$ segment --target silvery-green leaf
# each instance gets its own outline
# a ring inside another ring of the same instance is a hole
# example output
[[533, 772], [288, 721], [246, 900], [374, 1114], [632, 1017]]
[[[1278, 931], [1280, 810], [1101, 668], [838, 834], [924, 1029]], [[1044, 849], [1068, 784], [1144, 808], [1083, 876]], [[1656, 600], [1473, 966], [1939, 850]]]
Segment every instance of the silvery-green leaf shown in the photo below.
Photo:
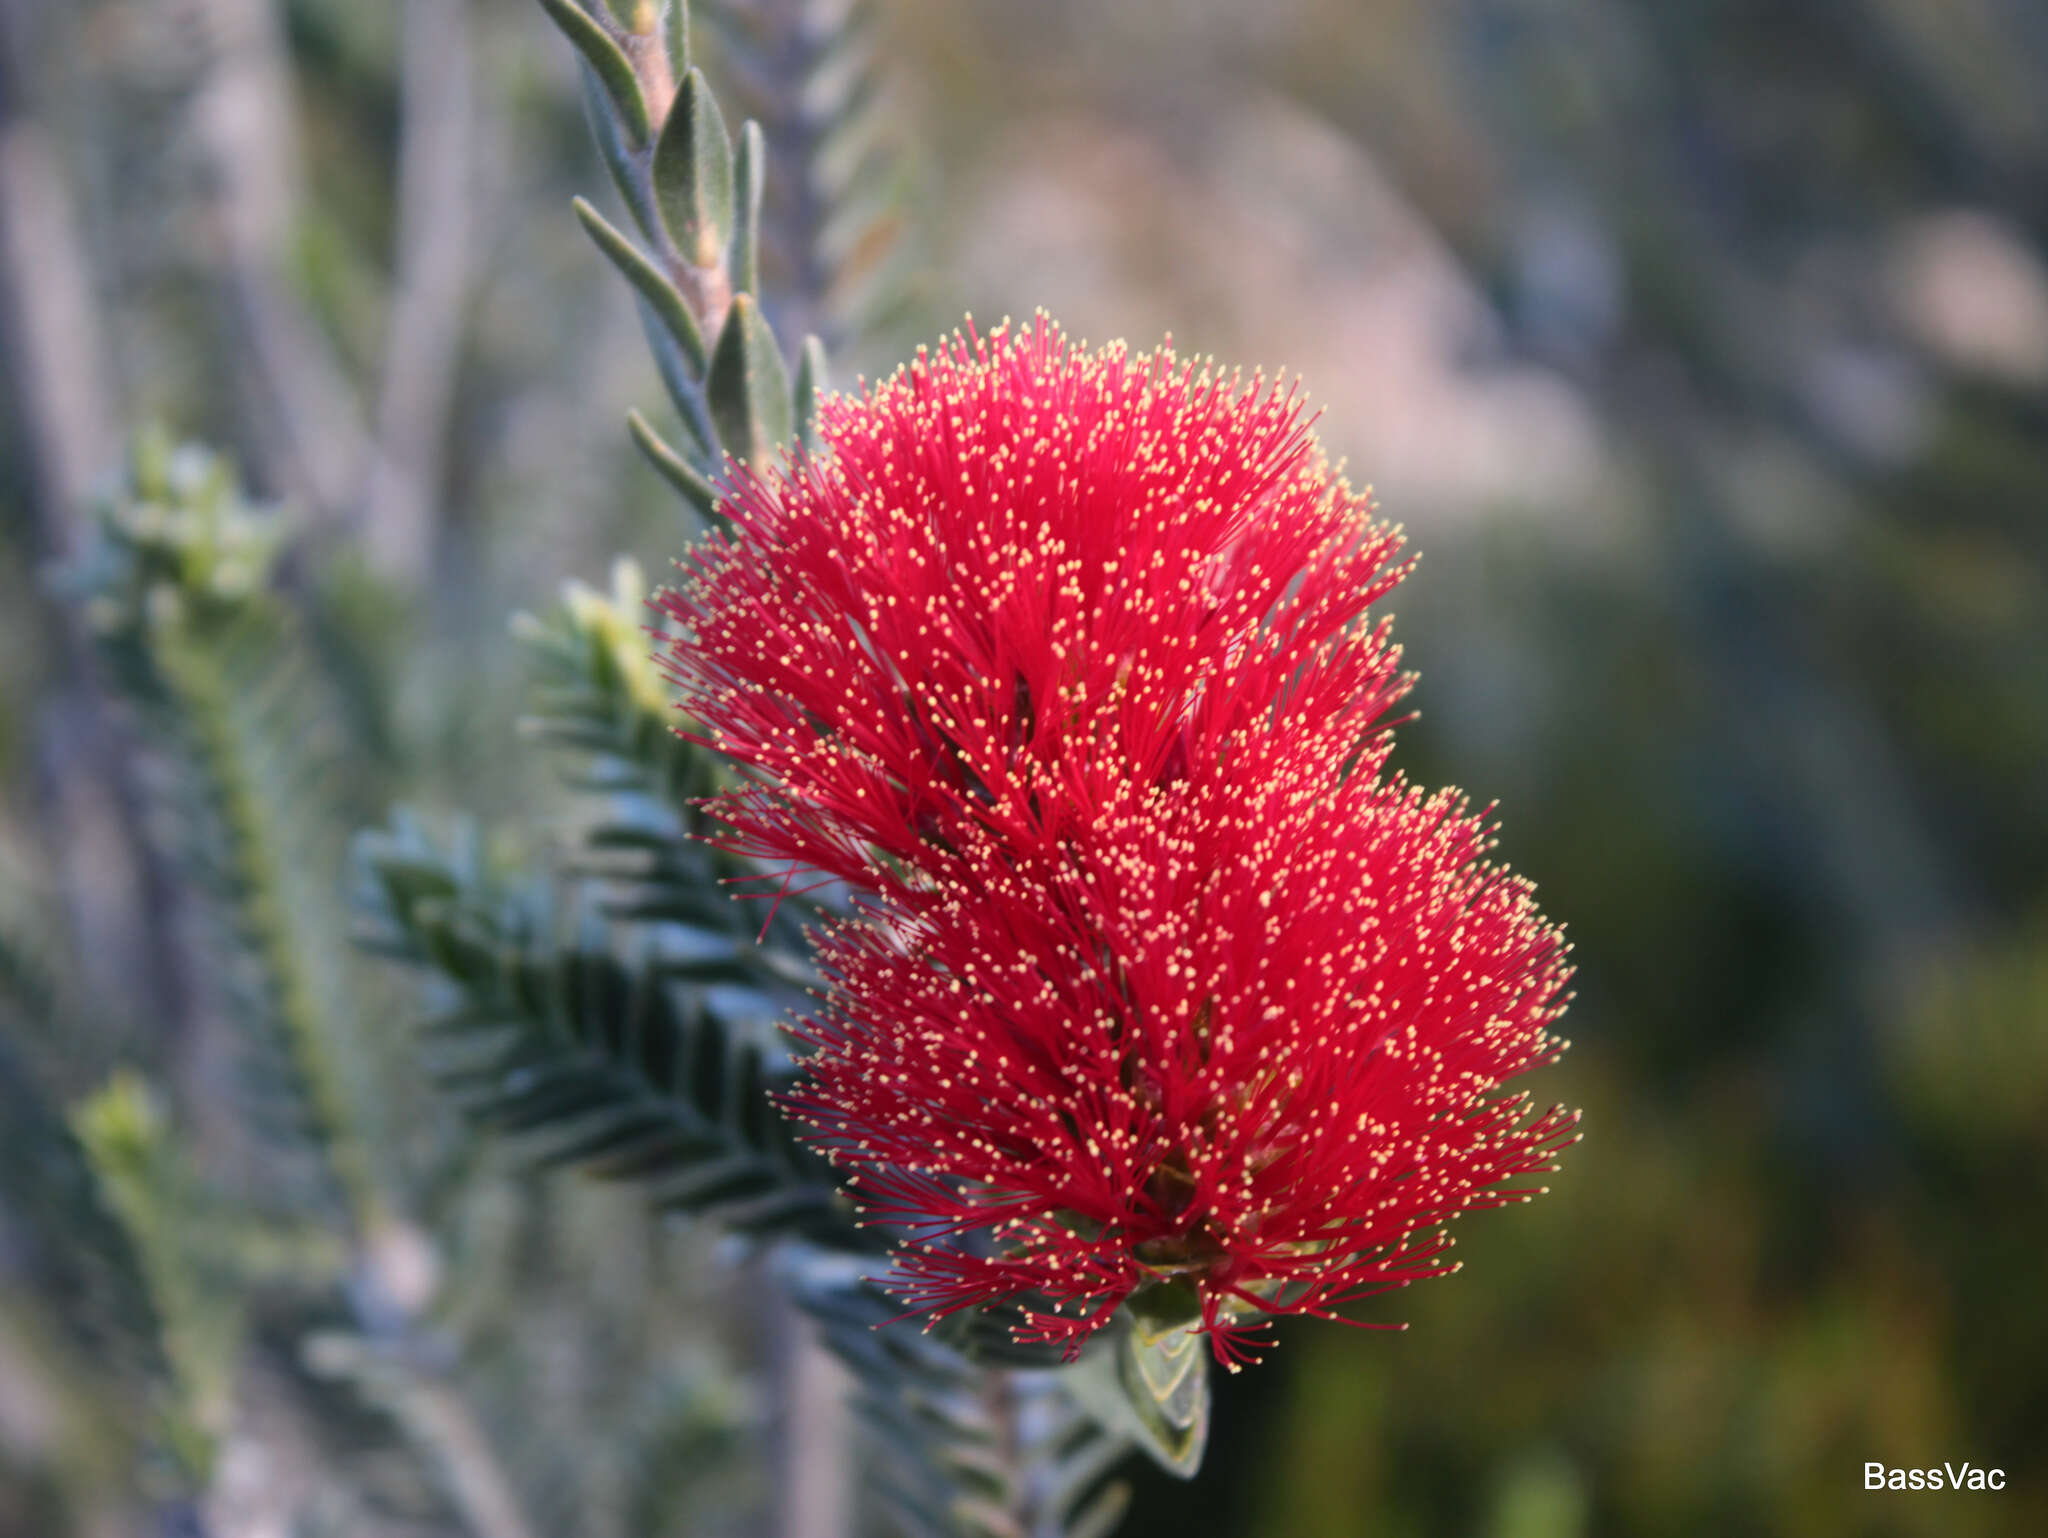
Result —
[[752, 295], [740, 294], [734, 298], [711, 360], [707, 389], [711, 413], [726, 452], [752, 463], [760, 463], [775, 445], [789, 441], [793, 431], [791, 385], [774, 337]]
[[655, 148], [652, 169], [655, 200], [663, 224], [685, 259], [702, 268], [719, 264], [732, 226], [734, 203], [734, 171], [732, 145], [723, 117], [700, 70], [692, 69], [684, 76]]
[[717, 505], [717, 493], [712, 484], [661, 438], [639, 411], [628, 411], [629, 430], [636, 444], [654, 468], [668, 480], [702, 516], [711, 517]]
[[664, 20], [664, 33], [672, 69], [678, 79], [687, 75], [691, 68], [689, 0], [670, 0]]
[[583, 198], [576, 197], [572, 205], [578, 218], [597, 246], [640, 293], [700, 374], [708, 360], [701, 330], [676, 287], [645, 254]]
[[1208, 1347], [1200, 1335], [1184, 1327], [1158, 1337], [1142, 1332], [1124, 1312], [1102, 1333], [1111, 1337], [1063, 1372], [1061, 1380], [1075, 1399], [1106, 1427], [1132, 1438], [1163, 1468], [1180, 1478], [1191, 1478], [1200, 1465], [1209, 1429]]
[[643, 331], [660, 377], [690, 436], [689, 457], [694, 463], [715, 463], [720, 456], [717, 433], [704, 398], [704, 376], [702, 368], [693, 366], [671, 334], [644, 300], [635, 300]]
[[544, 10], [583, 56], [597, 76], [607, 97], [615, 109], [619, 131], [629, 148], [636, 150], [645, 147], [651, 134], [648, 110], [635, 71], [625, 54], [592, 16], [571, 0], [539, 0]]
[[819, 446], [817, 411], [820, 397], [827, 388], [827, 361], [823, 342], [814, 334], [806, 336], [799, 355], [794, 390], [793, 407], [798, 440], [805, 452], [816, 453]]
[[627, 143], [616, 113], [612, 109], [604, 86], [596, 71], [585, 61], [578, 60], [578, 71], [588, 120], [602, 157], [615, 185], [640, 228], [651, 236], [658, 227], [657, 218], [644, 179], [639, 172], [635, 152]]
[[738, 201], [728, 263], [732, 286], [736, 292], [759, 293], [760, 216], [765, 182], [766, 144], [760, 124], [750, 119], [744, 123], [735, 158], [735, 182]]
[[1183, 1279], [1156, 1282], [1137, 1290], [1126, 1300], [1125, 1307], [1140, 1338], [1150, 1343], [1184, 1330], [1198, 1323], [1202, 1316], [1200, 1295], [1194, 1287]]

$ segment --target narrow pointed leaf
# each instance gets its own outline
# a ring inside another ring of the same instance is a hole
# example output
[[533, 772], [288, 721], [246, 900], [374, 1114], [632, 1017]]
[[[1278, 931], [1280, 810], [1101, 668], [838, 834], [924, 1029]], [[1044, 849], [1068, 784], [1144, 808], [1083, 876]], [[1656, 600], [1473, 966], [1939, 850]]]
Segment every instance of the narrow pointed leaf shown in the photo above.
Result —
[[628, 426], [634, 441], [652, 466], [704, 517], [710, 518], [716, 510], [718, 495], [711, 482], [693, 468], [661, 438], [636, 409], [628, 412]]
[[744, 123], [735, 156], [735, 175], [737, 203], [728, 267], [734, 292], [758, 293], [761, 207], [765, 183], [766, 145], [761, 125], [750, 119]]
[[794, 390], [793, 406], [796, 432], [799, 443], [806, 452], [816, 453], [819, 446], [817, 415], [819, 399], [827, 388], [827, 361], [823, 342], [814, 334], [806, 335], [799, 357]]
[[697, 464], [709, 463], [719, 458], [717, 434], [704, 396], [705, 368], [694, 365], [661, 319], [645, 300], [635, 299], [644, 334], [665, 390], [688, 432], [688, 442], [680, 445], [685, 458]]
[[544, 10], [590, 65], [615, 110], [620, 133], [630, 149], [643, 149], [650, 139], [650, 122], [647, 106], [636, 75], [625, 53], [590, 15], [571, 0], [539, 0]]
[[691, 71], [690, 16], [688, 0], [669, 0], [664, 21], [664, 32], [671, 65], [676, 78], [681, 79]]
[[1120, 1525], [1131, 1504], [1131, 1487], [1122, 1482], [1108, 1484], [1086, 1505], [1066, 1518], [1065, 1538], [1109, 1538]]
[[[437, 851], [403, 823], [390, 834], [366, 835], [359, 845], [362, 913], [370, 924], [400, 942], [406, 958], [439, 970], [464, 995], [457, 1010], [437, 1023], [429, 1071], [456, 1106], [543, 1165], [570, 1164], [609, 1178], [637, 1180], [663, 1206], [681, 1212], [728, 1212], [745, 1232], [800, 1234], [821, 1245], [866, 1254], [873, 1243], [852, 1226], [831, 1173], [776, 1113], [759, 1048], [706, 1002], [727, 982], [722, 968], [702, 967], [691, 975], [675, 955], [646, 938], [633, 956], [619, 954], [594, 892], [580, 892], [572, 921], [564, 925], [547, 886], [522, 885], [499, 894], [462, 868], [461, 853], [440, 859], [441, 879], [422, 879]], [[741, 961], [756, 955], [751, 944], [724, 953]], [[452, 886], [454, 900], [433, 895]]]
[[734, 298], [712, 358], [707, 388], [710, 409], [726, 452], [752, 463], [760, 463], [774, 446], [791, 438], [793, 425], [790, 383], [774, 337], [753, 297], [742, 293]]
[[657, 1154], [675, 1160], [679, 1144], [666, 1135], [666, 1126], [657, 1119], [615, 1114], [607, 1107], [604, 1113], [590, 1119], [587, 1125], [575, 1126], [571, 1132], [551, 1140], [538, 1140], [534, 1147], [525, 1150], [528, 1167], [538, 1170], [584, 1165], [609, 1176], [618, 1168], [639, 1168], [628, 1156], [637, 1154], [651, 1164]]
[[651, 237], [660, 226], [647, 185], [638, 168], [640, 151], [629, 145], [616, 113], [612, 109], [605, 88], [597, 72], [581, 60], [578, 69], [587, 118], [605, 164], [621, 196], [638, 226]]
[[701, 330], [678, 289], [645, 254], [583, 198], [577, 197], [571, 203], [579, 220], [598, 247], [635, 288], [680, 347], [700, 375], [709, 359]]
[[652, 171], [655, 199], [663, 225], [685, 259], [700, 267], [714, 267], [720, 262], [733, 221], [734, 197], [733, 151], [726, 125], [701, 71], [693, 69], [684, 76], [655, 148]]

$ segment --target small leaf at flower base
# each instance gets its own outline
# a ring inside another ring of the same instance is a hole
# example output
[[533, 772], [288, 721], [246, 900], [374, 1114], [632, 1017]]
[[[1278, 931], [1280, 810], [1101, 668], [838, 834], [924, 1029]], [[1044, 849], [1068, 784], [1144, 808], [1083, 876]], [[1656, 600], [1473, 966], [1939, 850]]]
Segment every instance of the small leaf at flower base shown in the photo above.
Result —
[[711, 482], [689, 465], [687, 461], [663, 440], [637, 409], [628, 412], [629, 430], [636, 444], [653, 467], [704, 517], [711, 517], [717, 505], [717, 493]]
[[650, 124], [647, 106], [633, 67], [623, 51], [587, 12], [570, 0], [541, 0], [542, 7], [595, 71], [607, 97], [616, 110], [620, 132], [627, 145], [635, 151], [646, 146], [650, 136]]
[[750, 463], [761, 463], [772, 448], [792, 437], [792, 399], [788, 376], [773, 335], [752, 295], [740, 294], [734, 298], [711, 360], [706, 394], [725, 451]]
[[576, 197], [572, 205], [577, 217], [599, 248], [651, 306], [658, 319], [683, 350], [693, 366], [700, 374], [708, 360], [702, 332], [678, 290], [636, 246], [582, 197]]
[[735, 158], [735, 178], [738, 203], [728, 259], [728, 270], [734, 292], [759, 293], [759, 228], [765, 180], [766, 144], [760, 125], [750, 118], [744, 123]]
[[1200, 1334], [1191, 1329], [1183, 1329], [1149, 1340], [1141, 1334], [1135, 1336], [1129, 1355], [1145, 1388], [1168, 1422], [1177, 1426], [1191, 1426], [1206, 1402], [1208, 1353], [1202, 1346]]
[[1208, 1352], [1201, 1335], [1185, 1327], [1161, 1336], [1149, 1336], [1122, 1312], [1104, 1334], [1114, 1336], [1089, 1350], [1077, 1364], [1063, 1371], [1062, 1380], [1075, 1399], [1107, 1428], [1131, 1437], [1167, 1472], [1190, 1479], [1199, 1468], [1206, 1445], [1210, 1416]]
[[701, 71], [693, 69], [685, 75], [655, 148], [652, 171], [655, 197], [662, 222], [685, 260], [706, 269], [719, 264], [733, 220], [734, 194], [733, 150], [724, 120]]
[[1200, 1295], [1183, 1280], [1156, 1283], [1132, 1293], [1126, 1304], [1142, 1342], [1152, 1344], [1199, 1323], [1202, 1316]]
[[807, 334], [800, 352], [793, 394], [794, 419], [798, 441], [807, 453], [816, 454], [820, 443], [817, 420], [819, 398], [827, 388], [827, 360], [823, 342], [814, 334]]

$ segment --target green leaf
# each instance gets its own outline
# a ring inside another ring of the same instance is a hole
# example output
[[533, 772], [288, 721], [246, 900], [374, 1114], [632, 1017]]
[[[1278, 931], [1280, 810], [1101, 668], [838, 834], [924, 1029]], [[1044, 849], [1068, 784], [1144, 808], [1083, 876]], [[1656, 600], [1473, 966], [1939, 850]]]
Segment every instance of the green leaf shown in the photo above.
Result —
[[[801, 892], [755, 902], [734, 902], [734, 884], [761, 892], [760, 868], [704, 839], [710, 820], [701, 803], [727, 783], [720, 755], [676, 731], [683, 725], [661, 670], [650, 655], [648, 595], [639, 568], [622, 561], [616, 568], [608, 596], [575, 581], [565, 585], [564, 603], [543, 616], [520, 616], [514, 626], [536, 669], [529, 710], [520, 723], [521, 733], [558, 751], [570, 784], [598, 798], [575, 858], [579, 872], [602, 880], [612, 897], [606, 909], [613, 918], [684, 926], [744, 942], [762, 978], [778, 978], [798, 990], [813, 985], [802, 928], [813, 911]], [[756, 945], [767, 916], [767, 943]]]
[[239, 1291], [223, 1287], [200, 1233], [198, 1182], [154, 1095], [139, 1077], [124, 1070], [70, 1111], [70, 1124], [87, 1160], [100, 1201], [122, 1231], [153, 1314], [167, 1392], [155, 1404], [156, 1431], [188, 1481], [203, 1488], [233, 1412], [235, 1366], [244, 1333], [243, 1304]]
[[[695, 949], [672, 955], [673, 931], [643, 927], [638, 946], [622, 955], [603, 916], [586, 900], [564, 926], [547, 883], [500, 893], [458, 855], [445, 854], [403, 817], [388, 831], [365, 835], [358, 843], [359, 905], [375, 949], [440, 973], [459, 1000], [429, 1025], [429, 1074], [472, 1121], [517, 1141], [540, 1165], [572, 1164], [595, 1176], [635, 1180], [666, 1210], [716, 1213], [743, 1230], [799, 1234], [829, 1248], [872, 1253], [873, 1240], [854, 1227], [830, 1166], [801, 1142], [770, 1096], [794, 1070], [750, 1019], [793, 993], [751, 937], [698, 935]], [[729, 1018], [720, 994], [741, 983], [751, 1016]]]
[[684, 259], [701, 268], [718, 266], [732, 227], [735, 200], [733, 151], [724, 119], [700, 70], [692, 69], [685, 75], [655, 147], [652, 169], [655, 202], [663, 224]]
[[693, 436], [706, 454], [714, 452], [715, 432], [703, 399], [703, 378], [709, 361], [701, 329], [682, 295], [656, 263], [580, 196], [572, 201], [577, 217], [598, 247], [635, 288], [640, 301], [644, 327], [666, 389]]
[[271, 588], [270, 572], [286, 522], [244, 499], [228, 461], [197, 446], [174, 447], [155, 435], [138, 445], [127, 483], [98, 507], [95, 537], [65, 580], [92, 624], [101, 658], [162, 762], [150, 790], [196, 912], [227, 1015], [239, 1029], [239, 1075], [248, 1113], [278, 1142], [294, 1141], [316, 1157], [323, 1195], [361, 1221], [378, 1203], [377, 1139], [351, 954], [333, 941], [340, 924], [331, 889], [350, 765], [335, 740], [324, 687], [297, 615]]
[[814, 334], [806, 335], [799, 357], [793, 395], [793, 406], [798, 442], [805, 451], [815, 455], [820, 445], [817, 417], [819, 398], [827, 388], [827, 359], [823, 342]]
[[672, 69], [677, 79], [685, 77], [691, 70], [690, 13], [688, 0], [669, 0], [665, 17], [665, 36]]
[[1131, 1493], [1128, 1484], [1117, 1482], [1102, 1487], [1087, 1504], [1065, 1517], [1066, 1527], [1064, 1538], [1109, 1538], [1121, 1524], [1131, 1505]]
[[707, 386], [710, 409], [726, 452], [751, 463], [760, 464], [776, 445], [790, 440], [793, 428], [790, 383], [774, 337], [752, 295], [736, 294], [712, 356]]
[[642, 151], [630, 146], [598, 73], [580, 59], [577, 68], [588, 121], [604, 162], [621, 197], [641, 230], [652, 239], [660, 228], [659, 217], [654, 208], [648, 178], [643, 174]]
[[339, 809], [331, 799], [337, 751], [319, 711], [319, 686], [282, 606], [253, 600], [211, 624], [160, 624], [150, 636], [150, 655], [162, 688], [160, 739], [181, 746], [180, 862], [226, 917], [233, 1014], [243, 1029], [244, 1073], [270, 1120], [293, 1127], [315, 1148], [351, 1214], [360, 1222], [377, 1207], [374, 1113], [365, 1093], [355, 989], [346, 951], [333, 941], [340, 926], [327, 875], [339, 857]]
[[1202, 1336], [1183, 1326], [1156, 1335], [1122, 1311], [1105, 1333], [1111, 1337], [1063, 1372], [1062, 1380], [1077, 1400], [1106, 1425], [1132, 1438], [1164, 1469], [1180, 1478], [1191, 1478], [1198, 1469], [1205, 1449], [1210, 1417], [1207, 1346]]
[[1176, 1279], [1143, 1287], [1131, 1295], [1126, 1304], [1134, 1326], [1142, 1341], [1151, 1345], [1196, 1325], [1202, 1318], [1200, 1294], [1187, 1281]]
[[694, 368], [664, 324], [645, 301], [636, 299], [642, 330], [667, 393], [690, 437], [684, 457], [701, 466], [721, 462], [717, 434], [704, 397], [704, 369]]
[[647, 106], [636, 75], [627, 56], [593, 17], [571, 0], [540, 0], [541, 6], [593, 69], [615, 111], [620, 134], [630, 150], [644, 149], [650, 138], [650, 122]]
[[629, 429], [635, 443], [649, 462], [685, 499], [698, 513], [708, 519], [716, 513], [718, 497], [715, 487], [661, 438], [638, 410], [629, 410], [627, 418]]
[[577, 217], [602, 252], [635, 288], [682, 350], [700, 376], [709, 361], [701, 328], [676, 287], [658, 267], [585, 199], [579, 196], [571, 202]]
[[760, 222], [766, 170], [766, 145], [761, 126], [751, 118], [744, 123], [736, 154], [735, 171], [738, 205], [728, 260], [728, 269], [734, 291], [753, 294], [759, 291]]

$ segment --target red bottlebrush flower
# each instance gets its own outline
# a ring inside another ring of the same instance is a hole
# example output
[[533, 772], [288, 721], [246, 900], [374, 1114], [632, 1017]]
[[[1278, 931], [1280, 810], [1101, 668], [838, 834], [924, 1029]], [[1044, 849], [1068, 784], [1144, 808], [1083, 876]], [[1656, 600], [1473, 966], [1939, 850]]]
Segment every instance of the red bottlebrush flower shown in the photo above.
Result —
[[727, 503], [735, 531], [707, 542], [667, 607], [683, 624], [670, 663], [706, 733], [751, 775], [717, 806], [744, 852], [849, 882], [864, 906], [821, 938], [828, 1007], [798, 1032], [815, 1047], [791, 1105], [852, 1176], [870, 1214], [907, 1228], [892, 1283], [911, 1306], [934, 1313], [1021, 1297], [1024, 1337], [1078, 1345], [1136, 1291], [1174, 1288], [1231, 1362], [1253, 1316], [1311, 1312], [1445, 1270], [1443, 1222], [1533, 1192], [1507, 1183], [1551, 1166], [1576, 1117], [1496, 1090], [1554, 1055], [1567, 969], [1561, 935], [1537, 916], [1527, 885], [1482, 862], [1490, 834], [1451, 793], [1428, 797], [1385, 775], [1384, 713], [1408, 684], [1370, 606], [1399, 580], [1398, 541], [1323, 463], [1294, 398], [1176, 365], [1170, 354], [1078, 353], [1046, 323], [946, 347], [861, 397], [830, 400], [820, 418], [827, 457], [741, 477]]
[[753, 785], [721, 806], [740, 850], [844, 879], [858, 890], [906, 897], [972, 838], [992, 835], [1022, 847], [1055, 844], [1124, 781], [1160, 782], [1242, 737], [1288, 732], [1316, 736], [1340, 760], [1405, 686], [1385, 631], [1358, 622], [1403, 574], [1389, 566], [1400, 540], [1325, 470], [1295, 401], [1176, 363], [1171, 354], [1074, 353], [1050, 323], [925, 355], [868, 396], [827, 398], [818, 425], [830, 456], [780, 472], [743, 474], [726, 503], [734, 537], [710, 537], [693, 556], [694, 578], [665, 602], [686, 627], [671, 660], [686, 701], [716, 746], [756, 773]]
[[1558, 1013], [1565, 969], [1558, 933], [1536, 918], [1526, 886], [1479, 863], [1486, 829], [1456, 801], [1357, 773], [1336, 785], [1287, 749], [1159, 791], [1135, 788], [1063, 856], [1022, 860], [984, 844], [934, 908], [897, 933], [858, 923], [837, 929], [825, 950], [833, 1008], [805, 1032], [817, 1048], [795, 1105], [857, 1174], [869, 1210], [929, 1240], [986, 1229], [992, 1245], [910, 1245], [897, 1256], [897, 1279], [908, 1302], [940, 1312], [1003, 1295], [1042, 1295], [1056, 1305], [1026, 1315], [1037, 1338], [1078, 1341], [1135, 1289], [1161, 1281], [1190, 1285], [1223, 1354], [1237, 1314], [1327, 1311], [1339, 1302], [1444, 1271], [1437, 1225], [1461, 1212], [1533, 1194], [1501, 1183], [1547, 1168], [1574, 1121], [1560, 1110], [1527, 1121], [1527, 1096], [1492, 1097], [1495, 1086], [1556, 1055], [1545, 1029]]

